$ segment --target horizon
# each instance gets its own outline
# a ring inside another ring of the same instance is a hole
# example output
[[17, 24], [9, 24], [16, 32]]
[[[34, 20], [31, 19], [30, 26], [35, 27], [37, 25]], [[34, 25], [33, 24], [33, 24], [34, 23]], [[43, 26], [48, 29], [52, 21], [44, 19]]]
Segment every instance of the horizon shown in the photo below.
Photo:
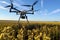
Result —
[[[43, 21], [39, 20], [41, 21], [30, 20], [28, 21], [37, 22], [60, 22], [60, 21]], [[1, 21], [19, 21], [17, 20], [0, 20]], [[19, 20], [22, 21], [27, 21], [25, 20]]]

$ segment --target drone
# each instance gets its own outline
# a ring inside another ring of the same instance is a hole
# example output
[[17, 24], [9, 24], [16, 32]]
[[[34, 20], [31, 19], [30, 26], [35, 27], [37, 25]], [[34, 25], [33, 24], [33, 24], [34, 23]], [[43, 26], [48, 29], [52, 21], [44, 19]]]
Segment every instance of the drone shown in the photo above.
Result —
[[[22, 6], [31, 7], [31, 9], [29, 10], [24, 10], [22, 11], [15, 8], [14, 7], [13, 2], [14, 1], [10, 0], [11, 4], [7, 6], [6, 7], [6, 8], [10, 7], [9, 12], [13, 12], [17, 14], [17, 15], [21, 15], [20, 16], [18, 21], [20, 21], [20, 18], [25, 19], [27, 19], [27, 23], [28, 21], [29, 23], [28, 18], [26, 14], [34, 14], [35, 11], [39, 11], [38, 10], [34, 10], [34, 6], [36, 5], [38, 1], [36, 1], [31, 5], [20, 5]], [[30, 10], [31, 12], [32, 13], [29, 12]]]

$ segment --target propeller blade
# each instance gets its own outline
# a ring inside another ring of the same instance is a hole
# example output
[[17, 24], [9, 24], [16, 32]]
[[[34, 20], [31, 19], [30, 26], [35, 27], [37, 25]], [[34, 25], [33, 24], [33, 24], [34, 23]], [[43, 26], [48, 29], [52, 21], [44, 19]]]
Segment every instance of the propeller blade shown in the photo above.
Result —
[[11, 7], [11, 5], [7, 5], [9, 6], [5, 6], [7, 7]]
[[36, 1], [32, 4], [34, 5], [39, 1]]
[[21, 5], [24, 6], [31, 7], [31, 5]]
[[13, 7], [13, 5], [12, 0], [10, 0], [11, 3], [12, 4], [5, 7]]
[[29, 11], [33, 11], [34, 9], [32, 5], [31, 10], [27, 10]]

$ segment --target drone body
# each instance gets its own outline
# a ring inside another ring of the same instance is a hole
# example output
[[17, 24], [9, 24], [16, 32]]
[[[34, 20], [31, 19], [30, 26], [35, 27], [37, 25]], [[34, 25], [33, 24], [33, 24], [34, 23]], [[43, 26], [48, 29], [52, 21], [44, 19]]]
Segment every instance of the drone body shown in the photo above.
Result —
[[27, 17], [26, 14], [28, 12], [24, 11], [21, 11], [20, 14], [20, 18], [25, 19]]

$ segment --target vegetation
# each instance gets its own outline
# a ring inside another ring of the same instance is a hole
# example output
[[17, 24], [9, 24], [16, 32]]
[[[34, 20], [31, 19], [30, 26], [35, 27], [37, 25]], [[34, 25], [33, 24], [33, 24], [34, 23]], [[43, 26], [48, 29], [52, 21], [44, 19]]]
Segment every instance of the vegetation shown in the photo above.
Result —
[[20, 24], [17, 23], [17, 21], [0, 21], [0, 40], [60, 40], [60, 31], [59, 33], [60, 27], [60, 22], [31, 22], [28, 24], [25, 22], [20, 22]]

